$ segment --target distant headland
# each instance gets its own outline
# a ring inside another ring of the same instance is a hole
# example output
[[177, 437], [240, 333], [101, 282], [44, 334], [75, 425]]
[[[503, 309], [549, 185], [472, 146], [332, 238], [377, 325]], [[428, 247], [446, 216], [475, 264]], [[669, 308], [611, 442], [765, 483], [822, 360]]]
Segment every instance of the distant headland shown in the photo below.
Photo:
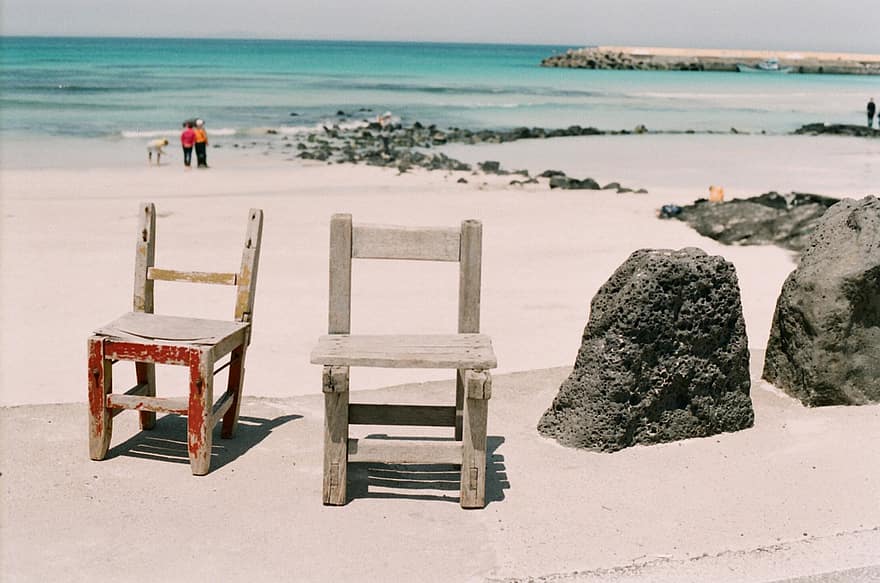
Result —
[[736, 71], [770, 73], [849, 74], [864, 75], [880, 75], [880, 55], [824, 52], [672, 48], [601, 46], [574, 49], [542, 59], [541, 65], [548, 67], [632, 70]]

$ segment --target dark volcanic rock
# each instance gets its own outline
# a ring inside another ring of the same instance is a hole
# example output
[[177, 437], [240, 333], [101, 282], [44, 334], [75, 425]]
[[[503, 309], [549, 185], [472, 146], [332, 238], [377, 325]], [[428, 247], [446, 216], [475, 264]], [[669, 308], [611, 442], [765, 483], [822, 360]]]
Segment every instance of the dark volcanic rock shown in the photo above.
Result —
[[813, 194], [795, 193], [784, 195], [774, 192], [770, 192], [746, 199], [735, 199], [725, 202], [716, 203], [700, 200], [691, 205], [685, 206], [675, 218], [686, 222], [701, 234], [728, 245], [751, 245], [774, 244], [796, 251], [802, 250], [807, 244], [810, 235], [819, 219], [831, 205], [836, 203], [838, 199]]
[[875, 130], [864, 125], [812, 123], [801, 127], [793, 133], [797, 134], [818, 135], [823, 134], [853, 136], [858, 137], [873, 137], [880, 138], [880, 130]]
[[499, 173], [501, 170], [499, 161], [485, 161], [477, 164], [480, 169], [485, 173]]
[[562, 175], [554, 175], [550, 177], [549, 185], [551, 189], [559, 188], [562, 189], [578, 189], [601, 190], [600, 185], [590, 177], [580, 180]]
[[691, 248], [680, 250], [636, 250], [599, 290], [591, 303], [591, 311], [574, 368], [538, 424], [539, 431], [565, 445], [607, 451], [617, 450], [636, 444], [652, 444], [743, 429], [752, 426], [754, 417], [750, 399], [749, 355], [735, 266], [718, 256], [710, 256], [700, 249]]
[[779, 296], [767, 348], [763, 378], [810, 406], [880, 402], [880, 199], [870, 196], [858, 201], [846, 199], [831, 207], [819, 223], [797, 269], [788, 277]]

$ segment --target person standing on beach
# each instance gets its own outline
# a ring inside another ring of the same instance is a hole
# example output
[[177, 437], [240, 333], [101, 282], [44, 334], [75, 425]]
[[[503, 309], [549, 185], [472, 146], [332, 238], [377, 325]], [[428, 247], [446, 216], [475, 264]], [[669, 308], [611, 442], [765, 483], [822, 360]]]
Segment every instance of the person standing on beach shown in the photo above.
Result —
[[873, 119], [875, 115], [876, 107], [875, 103], [873, 98], [870, 98], [867, 107], [867, 128], [873, 128]]
[[190, 168], [193, 148], [196, 140], [196, 133], [193, 129], [193, 124], [187, 121], [184, 125], [184, 129], [181, 135], [181, 143], [183, 151], [184, 163], [186, 169]]
[[197, 158], [197, 168], [208, 168], [206, 157], [206, 152], [208, 141], [207, 134], [204, 125], [204, 121], [200, 119], [196, 119], [195, 136], [195, 140], [194, 144]]

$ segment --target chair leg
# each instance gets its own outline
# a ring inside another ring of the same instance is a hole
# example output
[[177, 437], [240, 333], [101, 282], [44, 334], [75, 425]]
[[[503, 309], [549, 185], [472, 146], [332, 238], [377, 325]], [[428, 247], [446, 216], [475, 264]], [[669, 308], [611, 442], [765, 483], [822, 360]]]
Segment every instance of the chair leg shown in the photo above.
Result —
[[460, 503], [462, 508], [483, 508], [485, 504], [487, 420], [490, 389], [486, 386], [491, 382], [488, 372], [465, 371], [465, 395], [463, 432], [461, 478]]
[[210, 469], [212, 445], [213, 371], [213, 358], [209, 351], [203, 351], [190, 366], [190, 391], [188, 409], [188, 450], [193, 475], [206, 475]]
[[347, 500], [347, 476], [349, 401], [349, 371], [347, 367], [324, 367], [323, 388], [325, 400], [324, 445], [324, 457], [322, 498], [325, 505], [344, 505]]
[[238, 420], [242, 395], [243, 385], [245, 358], [246, 350], [245, 345], [235, 349], [231, 354], [231, 363], [229, 369], [227, 388], [227, 392], [233, 392], [232, 403], [230, 407], [223, 417], [221, 433], [221, 437], [225, 439], [233, 437], [236, 429]]
[[466, 370], [458, 369], [456, 372], [456, 400], [455, 402], [456, 412], [454, 432], [454, 438], [457, 442], [462, 440], [463, 430], [464, 398], [465, 400], [465, 378]]
[[99, 338], [90, 338], [88, 344], [88, 388], [89, 410], [89, 451], [91, 460], [103, 460], [109, 448], [112, 434], [112, 418], [111, 411], [106, 408], [106, 395], [112, 391], [112, 363], [104, 357], [103, 340]]
[[[140, 384], [145, 383], [149, 386], [145, 396], [156, 397], [155, 364], [137, 362], [135, 363], [137, 383]], [[143, 430], [150, 430], [154, 428], [156, 420], [156, 411], [139, 411], [140, 428]]]

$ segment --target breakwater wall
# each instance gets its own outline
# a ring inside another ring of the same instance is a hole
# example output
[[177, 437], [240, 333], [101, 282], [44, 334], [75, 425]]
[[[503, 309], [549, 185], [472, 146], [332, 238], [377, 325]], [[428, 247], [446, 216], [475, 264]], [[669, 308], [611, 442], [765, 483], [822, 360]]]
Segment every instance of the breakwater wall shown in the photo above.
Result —
[[547, 67], [634, 70], [737, 71], [737, 64], [754, 66], [769, 59], [778, 59], [780, 68], [791, 67], [791, 73], [880, 75], [880, 55], [870, 54], [714, 49], [690, 49], [668, 48], [601, 46], [568, 50], [564, 53], [550, 56], [541, 61], [541, 65]]

